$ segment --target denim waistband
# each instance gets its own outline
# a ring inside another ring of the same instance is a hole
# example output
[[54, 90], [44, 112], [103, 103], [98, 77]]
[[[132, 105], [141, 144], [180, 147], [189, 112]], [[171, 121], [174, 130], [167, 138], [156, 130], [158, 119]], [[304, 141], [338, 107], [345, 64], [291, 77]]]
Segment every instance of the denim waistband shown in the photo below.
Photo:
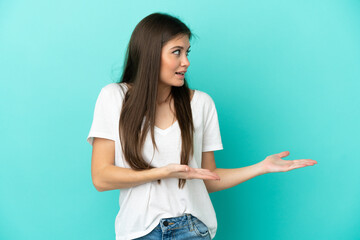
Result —
[[183, 227], [189, 225], [189, 228], [192, 229], [192, 224], [191, 219], [192, 215], [187, 213], [186, 213], [183, 215], [178, 217], [164, 218], [161, 219], [159, 224], [163, 232], [174, 229]]

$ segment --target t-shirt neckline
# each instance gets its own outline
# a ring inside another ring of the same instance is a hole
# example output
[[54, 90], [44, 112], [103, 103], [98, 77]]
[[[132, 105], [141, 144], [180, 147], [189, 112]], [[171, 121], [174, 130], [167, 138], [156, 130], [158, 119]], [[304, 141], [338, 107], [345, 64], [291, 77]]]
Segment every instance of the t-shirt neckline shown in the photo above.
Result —
[[[162, 129], [158, 127], [155, 124], [154, 126], [155, 130], [161, 134], [164, 135], [166, 134], [171, 130], [177, 125], [178, 125], [178, 120], [176, 120], [172, 125], [165, 129]], [[194, 89], [194, 93], [192, 98], [190, 102], [191, 108], [194, 103], [195, 98], [197, 95], [197, 90]]]

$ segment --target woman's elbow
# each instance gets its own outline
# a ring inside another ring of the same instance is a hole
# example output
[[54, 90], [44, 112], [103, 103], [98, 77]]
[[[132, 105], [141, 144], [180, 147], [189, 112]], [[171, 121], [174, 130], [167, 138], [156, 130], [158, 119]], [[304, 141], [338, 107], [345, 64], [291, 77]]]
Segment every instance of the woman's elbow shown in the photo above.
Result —
[[98, 192], [103, 192], [108, 190], [101, 184], [101, 182], [97, 179], [99, 178], [92, 177], [92, 182], [95, 188]]

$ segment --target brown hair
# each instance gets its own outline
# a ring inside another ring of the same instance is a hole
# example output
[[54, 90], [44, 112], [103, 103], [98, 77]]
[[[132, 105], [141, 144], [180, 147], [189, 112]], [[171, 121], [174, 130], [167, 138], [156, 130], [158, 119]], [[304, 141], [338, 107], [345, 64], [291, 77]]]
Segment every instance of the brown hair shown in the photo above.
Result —
[[[154, 149], [157, 148], [154, 136], [155, 116], [158, 81], [160, 76], [161, 54], [163, 45], [170, 40], [183, 34], [188, 36], [191, 41], [192, 34], [189, 28], [177, 18], [163, 13], [153, 13], [141, 20], [136, 26], [132, 34], [129, 42], [127, 48], [124, 67], [120, 81], [117, 83], [125, 83], [131, 86], [126, 93], [123, 102], [119, 123], [119, 132], [120, 140], [125, 159], [133, 170], [139, 170], [149, 169], [154, 167], [144, 160], [141, 153], [149, 128], [151, 131], [151, 138], [153, 143]], [[181, 131], [182, 146], [180, 159], [182, 164], [188, 165], [189, 158], [193, 153], [193, 135], [194, 129], [190, 101], [190, 90], [184, 77], [184, 82], [183, 86], [179, 87], [172, 86], [170, 95], [174, 100], [175, 112]], [[179, 179], [179, 188], [183, 188], [186, 182], [186, 179]], [[158, 183], [162, 181], [159, 178]]]

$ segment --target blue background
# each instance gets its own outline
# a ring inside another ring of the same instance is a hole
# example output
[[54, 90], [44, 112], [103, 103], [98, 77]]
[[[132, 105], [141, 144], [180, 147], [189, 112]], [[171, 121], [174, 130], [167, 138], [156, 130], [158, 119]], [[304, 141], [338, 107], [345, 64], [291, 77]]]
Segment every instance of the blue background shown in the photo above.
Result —
[[355, 0], [283, 1], [279, 0], [263, 1], [102, 1], [4, 1], [0, 2], [0, 113], [1, 150], [0, 185], [0, 239], [115, 239], [114, 223], [118, 208], [118, 191], [97, 192], [92, 184], [90, 168], [92, 147], [85, 141], [91, 125], [96, 98], [102, 87], [119, 79], [124, 59], [126, 47], [135, 26], [142, 18], [154, 12], [165, 12], [178, 17], [188, 25], [198, 37], [191, 42], [190, 65], [187, 79], [191, 88], [206, 92], [214, 99], [217, 108], [224, 150], [215, 152], [217, 168], [239, 168], [257, 163], [269, 155], [289, 150], [289, 160], [307, 158], [318, 160], [317, 165], [282, 173], [273, 173], [259, 176], [232, 188], [211, 194], [219, 225], [215, 239], [279, 240], [326, 239], [360, 239], [360, 163], [359, 159], [360, 113], [360, 2]]

